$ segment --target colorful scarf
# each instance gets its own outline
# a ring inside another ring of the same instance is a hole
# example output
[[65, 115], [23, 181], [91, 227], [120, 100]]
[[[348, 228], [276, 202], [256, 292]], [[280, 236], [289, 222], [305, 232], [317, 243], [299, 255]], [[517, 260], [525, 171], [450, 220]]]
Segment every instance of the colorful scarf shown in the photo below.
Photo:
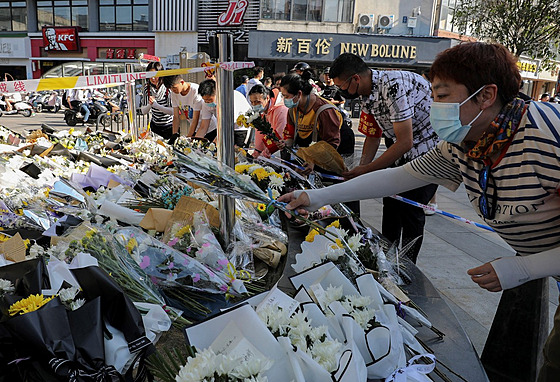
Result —
[[492, 129], [483, 133], [482, 137], [478, 141], [473, 148], [468, 151], [467, 156], [473, 159], [479, 159], [483, 160], [491, 157], [495, 154], [501, 151], [504, 146], [508, 143], [515, 133], [526, 108], [525, 102], [519, 98], [515, 98], [514, 100], [505, 105], [495, 119], [490, 125]]

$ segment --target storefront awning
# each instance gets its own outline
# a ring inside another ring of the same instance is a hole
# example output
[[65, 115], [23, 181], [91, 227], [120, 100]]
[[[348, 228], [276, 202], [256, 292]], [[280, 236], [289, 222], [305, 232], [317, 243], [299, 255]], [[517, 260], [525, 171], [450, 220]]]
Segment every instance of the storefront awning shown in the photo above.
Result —
[[30, 57], [30, 60], [41, 61], [92, 61], [88, 58], [76, 57]]

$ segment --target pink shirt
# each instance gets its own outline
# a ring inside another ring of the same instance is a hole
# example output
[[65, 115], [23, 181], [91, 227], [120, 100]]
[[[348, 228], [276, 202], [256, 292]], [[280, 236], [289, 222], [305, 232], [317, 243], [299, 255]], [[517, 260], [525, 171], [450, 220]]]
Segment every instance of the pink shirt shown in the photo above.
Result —
[[[269, 106], [269, 108], [266, 114], [267, 119], [276, 133], [277, 133], [279, 137], [283, 137], [283, 132], [286, 125], [287, 121], [288, 108], [284, 104], [283, 99], [280, 95], [274, 99], [274, 105]], [[261, 154], [269, 158], [270, 154], [266, 148], [262, 139], [264, 136], [259, 132], [255, 130], [255, 149], [261, 151]], [[253, 157], [258, 157], [259, 153], [256, 151]]]

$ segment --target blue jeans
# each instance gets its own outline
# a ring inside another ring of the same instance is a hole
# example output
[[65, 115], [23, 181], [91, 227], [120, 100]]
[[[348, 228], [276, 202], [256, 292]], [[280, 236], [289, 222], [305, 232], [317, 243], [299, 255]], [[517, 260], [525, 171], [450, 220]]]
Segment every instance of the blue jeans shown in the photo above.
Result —
[[89, 108], [87, 104], [85, 103], [84, 102], [81, 106], [81, 111], [83, 112], [84, 116], [84, 122], [87, 122], [91, 113]]

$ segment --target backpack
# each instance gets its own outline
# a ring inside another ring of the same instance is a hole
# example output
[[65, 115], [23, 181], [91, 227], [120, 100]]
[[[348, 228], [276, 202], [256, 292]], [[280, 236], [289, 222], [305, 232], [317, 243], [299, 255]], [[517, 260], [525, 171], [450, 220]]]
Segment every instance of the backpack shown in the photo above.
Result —
[[[323, 105], [316, 111], [314, 120], [312, 136], [312, 142], [316, 142], [317, 140], [318, 131], [317, 126], [320, 113], [331, 108], [339, 110], [342, 118], [342, 123], [340, 129], [340, 142], [337, 151], [342, 155], [349, 155], [354, 153], [355, 141], [355, 136], [352, 127], [352, 122], [345, 112], [338, 109], [338, 107], [330, 103], [328, 103]], [[296, 126], [294, 136], [297, 137], [297, 120], [295, 116], [295, 109], [290, 109], [291, 117]]]

